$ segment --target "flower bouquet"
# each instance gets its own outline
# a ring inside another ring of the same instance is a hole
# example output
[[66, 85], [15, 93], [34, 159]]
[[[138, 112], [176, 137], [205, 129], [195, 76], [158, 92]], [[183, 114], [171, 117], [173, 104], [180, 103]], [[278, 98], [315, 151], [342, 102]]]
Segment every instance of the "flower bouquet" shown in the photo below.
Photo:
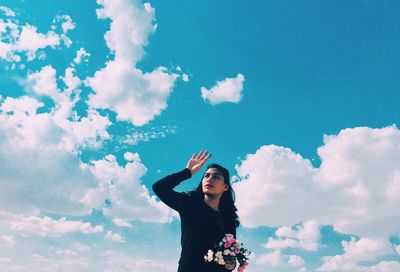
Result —
[[227, 263], [231, 263], [236, 264], [236, 259], [239, 263], [239, 267], [237, 271], [240, 272], [244, 271], [248, 264], [249, 256], [251, 253], [250, 251], [243, 247], [243, 244], [235, 239], [235, 237], [231, 234], [225, 234], [225, 237], [217, 245], [214, 250], [209, 249], [207, 253], [204, 257], [206, 262], [210, 262], [214, 261], [220, 265], [224, 265]]

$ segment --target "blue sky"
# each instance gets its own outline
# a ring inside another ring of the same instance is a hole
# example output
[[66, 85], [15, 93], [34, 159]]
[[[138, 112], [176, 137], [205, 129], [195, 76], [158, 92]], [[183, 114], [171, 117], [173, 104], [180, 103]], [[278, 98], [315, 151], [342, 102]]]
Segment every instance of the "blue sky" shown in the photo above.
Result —
[[[0, 4], [0, 232], [0, 266], [8, 271], [176, 271], [180, 248], [180, 224], [178, 215], [159, 201], [151, 190], [151, 184], [165, 175], [183, 168], [193, 153], [206, 148], [213, 154], [212, 161], [225, 165], [231, 171], [241, 222], [237, 237], [253, 252], [248, 272], [277, 271], [374, 271], [391, 272], [400, 270], [400, 212], [400, 133], [399, 129], [400, 73], [400, 4], [396, 1], [264, 1], [257, 3], [242, 1], [149, 1], [118, 0], [37, 2], [3, 0]], [[178, 190], [189, 190], [198, 184], [196, 176], [179, 186]]]

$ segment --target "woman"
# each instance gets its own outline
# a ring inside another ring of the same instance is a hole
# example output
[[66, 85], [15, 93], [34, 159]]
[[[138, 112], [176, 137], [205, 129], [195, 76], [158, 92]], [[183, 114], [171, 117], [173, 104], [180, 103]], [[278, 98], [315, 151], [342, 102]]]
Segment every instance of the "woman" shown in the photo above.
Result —
[[213, 250], [216, 244], [224, 237], [226, 233], [230, 233], [236, 236], [236, 229], [239, 224], [236, 208], [234, 204], [234, 192], [230, 184], [229, 171], [225, 168], [216, 164], [212, 164], [208, 166], [197, 189], [190, 192], [182, 193], [173, 190], [178, 184], [194, 175], [207, 161], [212, 156], [206, 152], [201, 151], [198, 155], [194, 154], [187, 164], [186, 168], [181, 171], [167, 176], [156, 182], [152, 187], [154, 192], [165, 204], [179, 212], [181, 220], [181, 243], [182, 249], [178, 268], [178, 272], [224, 272], [233, 270], [237, 263], [227, 263], [224, 265], [220, 265], [214, 262], [205, 262], [204, 257], [209, 249]]

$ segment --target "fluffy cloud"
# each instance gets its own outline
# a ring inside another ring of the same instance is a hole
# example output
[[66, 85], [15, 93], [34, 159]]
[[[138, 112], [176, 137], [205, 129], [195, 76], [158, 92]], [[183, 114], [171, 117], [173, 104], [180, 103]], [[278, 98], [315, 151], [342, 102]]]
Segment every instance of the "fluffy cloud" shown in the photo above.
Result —
[[390, 235], [399, 233], [398, 222], [400, 215], [398, 208], [399, 196], [392, 192], [397, 192], [399, 186], [400, 156], [400, 132], [396, 127], [392, 126], [383, 129], [359, 128], [342, 130], [338, 135], [325, 136], [323, 145], [318, 150], [321, 160], [320, 168], [314, 168], [308, 160], [286, 148], [275, 146], [263, 146], [254, 154], [250, 154], [236, 168], [240, 181], [233, 185], [236, 191], [239, 211], [243, 225], [252, 227], [262, 225], [274, 226], [291, 225], [310, 220], [314, 220], [322, 224], [333, 225], [336, 230], [346, 233], [356, 234], [365, 237], [377, 237], [386, 238]]
[[51, 65], [43, 66], [40, 71], [29, 74], [27, 79], [29, 83], [32, 87], [32, 90], [37, 94], [41, 96], [47, 96], [51, 98], [55, 101], [59, 101], [61, 99], [62, 93], [58, 90], [56, 80], [56, 71]]
[[[78, 156], [81, 149], [85, 147], [98, 147], [110, 137], [106, 130], [111, 124], [107, 117], [102, 116], [95, 110], [89, 107], [85, 116], [79, 116], [75, 109], [75, 105], [80, 99], [80, 90], [81, 80], [76, 76], [74, 67], [66, 68], [64, 76], [58, 76], [56, 70], [49, 64], [38, 71], [29, 73], [25, 82], [26, 90], [36, 98], [25, 96], [18, 98], [7, 97], [0, 101], [0, 163], [0, 181], [3, 188], [1, 192], [0, 209], [28, 213], [41, 211], [79, 215], [88, 214], [92, 208], [104, 209], [106, 215], [116, 216], [121, 220], [134, 219], [138, 220], [163, 222], [171, 220], [172, 214], [163, 204], [150, 197], [147, 188], [141, 184], [140, 179], [147, 171], [137, 154], [125, 153], [125, 159], [129, 162], [124, 166], [120, 166], [114, 156], [110, 155], [103, 159], [83, 165]], [[162, 80], [164, 71], [160, 68], [151, 73], [141, 75], [150, 89], [159, 91], [170, 87], [169, 83]], [[47, 97], [54, 101], [54, 108], [44, 108], [44, 104], [38, 100]], [[65, 22], [62, 26], [64, 33], [74, 27], [68, 17], [62, 17]], [[66, 87], [62, 90], [57, 86], [58, 78], [64, 81]], [[117, 235], [110, 233], [106, 238], [123, 241]], [[143, 12], [151, 14], [150, 6], [145, 5]], [[122, 50], [116, 41], [116, 51]], [[153, 100], [150, 104], [159, 103]], [[124, 1], [124, 6], [130, 3]], [[86, 53], [80, 50], [82, 56]], [[114, 5], [107, 2], [109, 6]]]
[[79, 84], [67, 71], [64, 79], [68, 88], [62, 91], [56, 85], [56, 70], [50, 66], [45, 66], [38, 72], [31, 73], [28, 77], [26, 84], [35, 95], [40, 97], [48, 95], [55, 103], [55, 107], [39, 114], [38, 109], [43, 109], [44, 104], [36, 99], [25, 96], [17, 98], [6, 97], [0, 101], [0, 183], [2, 187], [0, 194], [0, 210], [29, 213], [37, 210], [77, 215], [88, 214], [92, 208], [85, 205], [82, 201], [88, 191], [97, 187], [98, 183], [94, 176], [86, 169], [81, 169], [81, 162], [77, 155], [80, 148], [88, 146], [93, 147], [100, 146], [104, 140], [108, 139], [107, 127], [111, 124], [107, 117], [103, 117], [95, 111], [89, 109], [86, 116], [80, 117], [72, 110], [79, 97], [77, 88]]
[[[66, 15], [59, 15], [54, 18], [53, 23], [56, 23], [61, 24], [62, 32], [64, 34], [65, 34], [69, 31], [74, 29], [76, 26], [76, 25], [72, 20], [70, 16]], [[52, 29], [56, 29], [57, 26], [53, 24], [52, 27]]]
[[117, 120], [128, 121], [137, 126], [141, 126], [156, 118], [167, 106], [167, 101], [178, 75], [168, 72], [166, 68], [160, 66], [151, 72], [143, 72], [135, 66], [141, 59], [144, 53], [144, 47], [148, 42], [148, 36], [155, 31], [156, 26], [153, 22], [155, 17], [154, 10], [148, 2], [143, 5], [136, 1], [118, 0], [119, 1], [99, 0], [97, 2], [103, 7], [97, 10], [97, 14], [100, 19], [111, 19], [110, 30], [104, 35], [107, 45], [115, 57], [112, 61], [107, 62], [105, 67], [95, 73], [94, 77], [87, 79], [87, 83], [95, 92], [89, 97], [88, 104], [94, 108], [107, 108], [117, 113]]
[[[20, 25], [17, 19], [14, 18], [16, 14], [10, 9], [3, 6], [1, 10], [5, 13], [6, 18], [0, 20], [0, 59], [3, 59], [8, 62], [20, 62], [23, 53], [28, 61], [34, 60], [37, 56], [39, 50], [42, 50], [48, 47], [53, 48], [59, 47], [63, 44], [68, 47], [71, 45], [72, 41], [67, 36], [67, 32], [75, 27], [75, 25], [69, 16], [65, 15], [56, 17], [50, 30], [46, 33], [42, 33], [38, 32], [37, 27], [30, 24]], [[59, 24], [61, 24], [61, 34], [55, 31]]]
[[150, 197], [148, 190], [145, 186], [141, 184], [141, 179], [147, 170], [141, 161], [139, 155], [127, 152], [124, 157], [128, 161], [124, 166], [120, 166], [113, 155], [109, 155], [101, 160], [93, 161], [85, 166], [101, 181], [100, 187], [92, 190], [86, 195], [85, 202], [92, 207], [102, 207], [105, 199], [107, 204], [103, 209], [105, 214], [120, 219], [117, 223], [121, 223], [121, 219], [125, 220], [138, 220], [154, 222], [164, 222], [171, 221], [173, 214], [171, 210], [166, 207], [163, 203], [156, 201], [155, 197]]
[[7, 7], [3, 6], [0, 6], [0, 11], [4, 13], [4, 15], [8, 17], [12, 17], [16, 16], [15, 12], [11, 9]]
[[245, 79], [242, 74], [238, 74], [235, 78], [227, 78], [222, 81], [217, 82], [217, 84], [209, 90], [204, 87], [201, 88], [201, 91], [203, 99], [213, 105], [219, 104], [225, 102], [238, 103], [242, 98], [243, 83]]
[[113, 221], [114, 224], [121, 227], [125, 227], [129, 228], [133, 227], [132, 224], [131, 224], [128, 222], [120, 218], [114, 218]]
[[[79, 88], [81, 81], [78, 77], [74, 75], [75, 69], [70, 67], [65, 70], [65, 75], [60, 77], [64, 82], [67, 88], [61, 91], [57, 86], [57, 78], [56, 71], [52, 66], [48, 65], [37, 72], [30, 73], [27, 78], [28, 90], [32, 90], [35, 95], [50, 97], [54, 101], [55, 105], [50, 114], [53, 121], [64, 133], [62, 138], [59, 142], [69, 149], [73, 149], [77, 146], [94, 146], [98, 147], [102, 141], [110, 138], [107, 129], [111, 124], [107, 117], [102, 116], [96, 111], [89, 108], [87, 112], [87, 116], [83, 117], [78, 116], [74, 109], [76, 104], [80, 98], [80, 92]], [[69, 120], [76, 119], [73, 121]]]
[[283, 256], [280, 250], [276, 250], [272, 252], [267, 254], [262, 255], [258, 258], [256, 259], [256, 263], [261, 265], [280, 266], [284, 263]]
[[283, 227], [279, 228], [275, 233], [278, 238], [279, 239], [269, 238], [267, 243], [265, 244], [265, 248], [272, 249], [301, 248], [301, 249], [309, 251], [316, 251], [319, 247], [320, 234], [319, 227], [317, 223], [313, 221], [308, 221], [299, 226], [295, 227], [297, 228]]
[[121, 235], [117, 233], [113, 233], [112, 231], [108, 231], [106, 235], [106, 239], [117, 242], [124, 243], [126, 242]]
[[396, 262], [383, 262], [373, 266], [364, 266], [363, 263], [374, 261], [379, 257], [394, 253], [391, 245], [389, 242], [382, 240], [377, 240], [366, 238], [362, 238], [357, 241], [353, 236], [350, 241], [342, 241], [342, 244], [344, 252], [342, 255], [328, 256], [323, 258], [324, 262], [322, 266], [317, 271], [380, 271], [396, 271], [394, 270], [389, 270], [394, 267], [399, 267], [400, 263]]
[[[322, 213], [323, 208], [314, 196], [317, 196], [315, 189], [317, 185], [313, 180], [314, 170], [310, 162], [304, 159], [299, 155], [286, 148], [271, 145], [262, 147], [254, 154], [249, 154], [242, 162], [240, 166], [236, 166], [237, 173], [241, 180], [233, 185], [237, 196], [237, 203], [242, 224], [249, 227], [253, 227], [261, 225], [273, 226], [278, 227], [287, 225], [290, 226], [300, 222], [312, 220], [315, 215]], [[252, 198], [252, 202], [247, 200]]]
[[293, 255], [289, 256], [289, 258], [288, 263], [293, 266], [303, 266], [305, 262], [303, 258], [299, 256], [295, 255]]
[[55, 220], [49, 217], [40, 217], [29, 215], [15, 215], [10, 213], [0, 212], [0, 220], [4, 224], [9, 225], [10, 230], [18, 231], [19, 235], [23, 233], [44, 236], [59, 236], [68, 233], [75, 233], [77, 232], [85, 234], [103, 232], [103, 226], [97, 226], [93, 227], [90, 223], [84, 223], [80, 221], [71, 221], [64, 218], [58, 219], [60, 220]]
[[81, 48], [76, 52], [76, 56], [73, 61], [75, 64], [79, 64], [83, 61], [82, 60], [85, 62], [88, 62], [88, 58], [92, 55], [90, 53], [86, 52], [87, 51], [83, 48]]
[[88, 79], [88, 85], [96, 92], [90, 95], [88, 103], [92, 108], [107, 108], [117, 113], [117, 119], [121, 121], [128, 121], [137, 126], [141, 126], [152, 120], [167, 108], [167, 100], [171, 92], [177, 75], [167, 73], [166, 68], [160, 67], [149, 73], [145, 73], [134, 67], [127, 59], [119, 59], [107, 63], [105, 68], [97, 72], [93, 78]]
[[255, 263], [259, 265], [263, 265], [264, 267], [267, 265], [273, 267], [298, 267], [303, 266], [305, 262], [303, 258], [299, 256], [295, 255], [288, 255], [282, 254], [280, 250], [274, 250], [273, 252], [261, 255], [257, 258], [255, 259]]
[[71, 151], [60, 149], [59, 143], [64, 131], [54, 123], [50, 114], [27, 115], [21, 106], [27, 106], [27, 112], [39, 104], [33, 100], [26, 98], [22, 100], [32, 103], [19, 105], [22, 101], [16, 99], [17, 103], [11, 103], [9, 99], [5, 101], [7, 108], [18, 108], [19, 111], [13, 111], [13, 113], [0, 113], [0, 184], [2, 188], [0, 192], [0, 210], [5, 210], [23, 212], [32, 212], [38, 209], [46, 211], [59, 212], [69, 214], [86, 214], [90, 212], [90, 208], [84, 205], [81, 201], [87, 189], [96, 186], [96, 181], [89, 171], [80, 168], [80, 160]]

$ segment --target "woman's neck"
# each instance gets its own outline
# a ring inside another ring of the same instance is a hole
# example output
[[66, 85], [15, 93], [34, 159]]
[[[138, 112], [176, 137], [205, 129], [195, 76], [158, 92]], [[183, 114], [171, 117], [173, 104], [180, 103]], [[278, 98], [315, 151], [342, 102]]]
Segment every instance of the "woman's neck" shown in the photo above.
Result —
[[205, 194], [204, 195], [204, 202], [214, 210], [217, 211], [219, 211], [219, 203], [221, 196], [212, 196]]

